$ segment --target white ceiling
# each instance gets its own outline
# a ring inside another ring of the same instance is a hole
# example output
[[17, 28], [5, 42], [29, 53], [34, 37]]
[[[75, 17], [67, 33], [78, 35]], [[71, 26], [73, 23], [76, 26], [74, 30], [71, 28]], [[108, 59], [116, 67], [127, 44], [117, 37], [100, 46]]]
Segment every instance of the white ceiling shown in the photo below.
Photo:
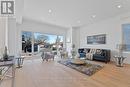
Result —
[[[80, 26], [92, 23], [98, 21], [103, 20], [107, 18], [119, 15], [130, 11], [130, 0], [24, 0], [24, 14], [23, 16], [27, 18], [44, 22], [61, 26], [67, 27]], [[122, 8], [117, 8], [118, 5], [122, 5]], [[92, 15], [96, 15], [96, 17], [94, 18], [92, 18]], [[53, 12], [49, 13], [49, 9], [53, 10], [51, 11]]]

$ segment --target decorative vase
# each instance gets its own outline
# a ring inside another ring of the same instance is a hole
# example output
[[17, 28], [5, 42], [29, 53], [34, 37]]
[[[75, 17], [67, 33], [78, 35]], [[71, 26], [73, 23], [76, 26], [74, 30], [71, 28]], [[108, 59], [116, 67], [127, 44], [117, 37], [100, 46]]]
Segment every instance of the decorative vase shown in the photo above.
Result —
[[5, 45], [5, 47], [3, 56], [3, 60], [6, 61], [8, 60], [7, 48]]
[[75, 48], [75, 44], [72, 45], [71, 55], [72, 53], [72, 58], [75, 58], [76, 54]]

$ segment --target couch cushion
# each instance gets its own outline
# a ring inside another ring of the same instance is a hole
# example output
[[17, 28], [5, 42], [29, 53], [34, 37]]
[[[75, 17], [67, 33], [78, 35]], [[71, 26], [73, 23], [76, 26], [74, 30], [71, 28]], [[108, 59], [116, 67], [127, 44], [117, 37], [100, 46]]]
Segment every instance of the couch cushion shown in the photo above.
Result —
[[98, 55], [96, 54], [92, 55], [96, 58], [104, 58], [104, 56]]
[[86, 48], [85, 51], [85, 53], [89, 53], [90, 49]]
[[97, 49], [96, 51], [96, 55], [97, 54], [101, 55], [102, 54], [102, 50], [101, 49]]
[[93, 55], [93, 59], [98, 60], [105, 60], [107, 59], [103, 56], [99, 55], [94, 54], [96, 55]]

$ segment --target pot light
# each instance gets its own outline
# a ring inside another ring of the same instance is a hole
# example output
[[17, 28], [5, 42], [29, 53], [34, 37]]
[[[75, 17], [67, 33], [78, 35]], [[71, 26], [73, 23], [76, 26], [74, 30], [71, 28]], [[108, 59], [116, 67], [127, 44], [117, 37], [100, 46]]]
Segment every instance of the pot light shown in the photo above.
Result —
[[122, 8], [122, 5], [118, 5], [117, 8]]
[[50, 13], [52, 13], [52, 10], [50, 9], [47, 11]]
[[93, 15], [90, 17], [95, 18], [96, 18], [96, 15]]
[[77, 23], [81, 23], [82, 22], [78, 20]]

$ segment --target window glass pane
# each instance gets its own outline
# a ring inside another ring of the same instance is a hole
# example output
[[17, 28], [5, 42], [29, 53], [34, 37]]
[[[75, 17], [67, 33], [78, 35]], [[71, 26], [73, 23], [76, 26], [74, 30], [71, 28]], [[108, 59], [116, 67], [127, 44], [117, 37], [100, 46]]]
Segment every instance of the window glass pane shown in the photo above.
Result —
[[32, 33], [31, 32], [23, 31], [22, 34], [22, 51], [23, 53], [32, 52]]
[[[54, 51], [59, 51], [57, 50], [63, 49], [63, 41], [64, 37], [62, 36], [55, 35], [49, 34], [40, 33], [36, 32], [34, 33], [26, 31], [23, 31], [22, 34], [22, 50], [24, 53], [28, 52], [32, 52], [33, 51], [35, 55], [36, 54], [39, 53], [42, 49], [46, 48], [51, 49]], [[32, 48], [33, 46], [33, 49]]]
[[34, 33], [34, 52], [39, 52], [39, 51], [43, 49], [41, 48], [49, 48], [53, 50], [56, 50], [62, 47], [63, 47], [63, 36], [60, 36], [48, 34], [36, 33]]
[[58, 36], [60, 40], [60, 42], [63, 42], [63, 36]]
[[59, 49], [63, 49], [63, 38], [64, 40], [63, 36], [58, 36], [59, 42]]
[[130, 24], [124, 24], [122, 25], [123, 29], [123, 40], [126, 45], [126, 51], [130, 51]]
[[57, 35], [52, 35], [46, 34], [44, 35], [48, 37], [47, 43], [48, 42], [49, 44], [53, 44], [56, 43]]

